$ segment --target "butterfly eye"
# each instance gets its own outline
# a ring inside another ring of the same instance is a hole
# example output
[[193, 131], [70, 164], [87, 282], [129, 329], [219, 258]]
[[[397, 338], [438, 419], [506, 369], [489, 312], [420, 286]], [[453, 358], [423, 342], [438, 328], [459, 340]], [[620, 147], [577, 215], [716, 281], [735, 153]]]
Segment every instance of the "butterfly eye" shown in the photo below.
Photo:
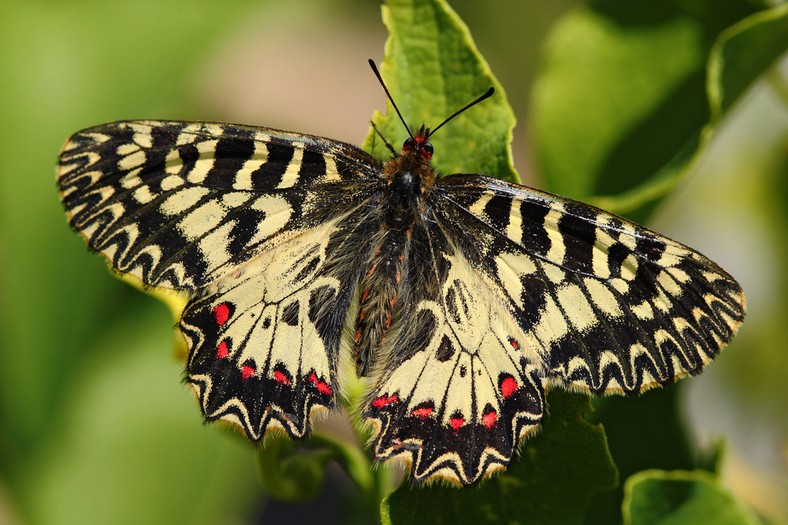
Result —
[[414, 149], [416, 147], [417, 143], [413, 138], [407, 138], [403, 144], [403, 150], [406, 151], [410, 151]]
[[429, 160], [432, 156], [433, 154], [433, 146], [428, 142], [424, 142], [421, 147], [422, 155], [425, 159]]

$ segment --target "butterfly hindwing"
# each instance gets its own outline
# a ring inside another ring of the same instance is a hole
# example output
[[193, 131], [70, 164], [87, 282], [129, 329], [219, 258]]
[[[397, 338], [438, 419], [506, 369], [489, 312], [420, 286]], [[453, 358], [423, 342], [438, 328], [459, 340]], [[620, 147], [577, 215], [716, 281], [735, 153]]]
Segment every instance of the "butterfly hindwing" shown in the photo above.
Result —
[[524, 333], [523, 345], [538, 351], [550, 377], [591, 392], [637, 392], [701, 370], [734, 335], [744, 316], [744, 297], [736, 281], [703, 255], [624, 219], [584, 204], [486, 177], [458, 175], [442, 179], [437, 191], [445, 198], [435, 200], [447, 224], [462, 224], [470, 236], [478, 240], [472, 247], [479, 271], [505, 296], [509, 311]]
[[508, 464], [520, 439], [538, 428], [544, 409], [544, 396], [538, 356], [521, 347], [517, 338], [518, 329], [486, 283], [438, 227], [424, 223], [424, 229], [413, 229], [413, 243], [424, 246], [412, 260], [406, 279], [415, 289], [408, 317], [402, 319], [387, 362], [366, 403], [366, 417], [379, 429], [373, 448], [378, 459], [400, 458], [410, 463], [415, 480], [439, 477], [464, 484], [472, 483]]
[[327, 223], [261, 254], [213, 284], [187, 306], [180, 324], [190, 349], [186, 380], [194, 387], [207, 420], [222, 419], [239, 424], [251, 439], [259, 440], [269, 428], [281, 428], [293, 437], [303, 437], [309, 429], [310, 414], [316, 409], [333, 407], [337, 386], [337, 364], [340, 339], [349, 301], [360, 269], [351, 263], [356, 252], [348, 240], [356, 238], [360, 222], [352, 214], [347, 218]]
[[[270, 129], [212, 123], [152, 121], [115, 122], [87, 129], [72, 136], [63, 148], [57, 175], [62, 197], [73, 227], [83, 234], [92, 248], [103, 253], [116, 270], [135, 276], [147, 285], [194, 290], [218, 278], [267, 248], [271, 239], [296, 233], [324, 220], [326, 214], [344, 212], [357, 195], [380, 165], [357, 148], [336, 141]], [[329, 197], [334, 206], [316, 205], [316, 197]]]

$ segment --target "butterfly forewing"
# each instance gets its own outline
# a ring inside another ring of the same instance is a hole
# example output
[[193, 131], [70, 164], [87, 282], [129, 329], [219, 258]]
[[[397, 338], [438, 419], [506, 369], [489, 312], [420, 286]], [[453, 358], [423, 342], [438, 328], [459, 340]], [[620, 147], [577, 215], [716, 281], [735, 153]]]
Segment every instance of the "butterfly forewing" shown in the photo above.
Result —
[[135, 121], [106, 124], [77, 133], [64, 146], [57, 175], [62, 197], [73, 227], [86, 237], [90, 246], [104, 254], [116, 270], [140, 278], [146, 285], [195, 290], [213, 281], [277, 242], [320, 223], [333, 215], [345, 213], [351, 204], [363, 199], [364, 186], [379, 169], [378, 163], [356, 148], [339, 142], [269, 129], [210, 123]]
[[501, 295], [523, 332], [520, 344], [539, 353], [548, 376], [593, 392], [637, 392], [701, 370], [733, 336], [744, 317], [744, 296], [735, 280], [703, 255], [631, 222], [584, 204], [477, 175], [444, 178], [438, 192], [444, 198], [435, 200], [450, 228], [462, 223], [465, 230], [482, 241], [474, 244], [479, 270]]

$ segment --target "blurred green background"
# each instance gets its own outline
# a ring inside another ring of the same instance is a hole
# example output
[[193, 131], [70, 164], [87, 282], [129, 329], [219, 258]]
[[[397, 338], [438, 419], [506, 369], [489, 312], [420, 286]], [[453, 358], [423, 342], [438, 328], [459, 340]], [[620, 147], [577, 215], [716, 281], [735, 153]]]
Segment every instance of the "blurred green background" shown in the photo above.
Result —
[[[0, 523], [252, 523], [273, 515], [255, 475], [255, 451], [235, 435], [202, 425], [198, 407], [182, 382], [182, 364], [173, 354], [173, 318], [162, 304], [111, 277], [105, 266], [67, 226], [54, 185], [54, 166], [61, 143], [74, 131], [93, 124], [128, 118], [214, 119], [290, 129], [361, 143], [373, 111], [384, 107], [384, 97], [366, 65], [366, 58], [381, 59], [386, 35], [377, 2], [342, 0], [191, 2], [73, 0], [69, 2], [5, 1], [0, 19], [0, 421]], [[702, 447], [723, 436], [729, 445], [722, 476], [738, 495], [763, 516], [777, 523], [788, 521], [788, 355], [785, 332], [788, 309], [788, 60], [757, 82], [725, 116], [710, 145], [681, 186], [651, 214], [648, 225], [707, 254], [740, 280], [748, 297], [748, 318], [735, 343], [701, 376], [680, 391], [690, 429]], [[525, 2], [454, 0], [452, 5], [464, 20], [507, 93], [520, 123], [515, 135], [515, 164], [526, 183], [556, 189], [534, 135], [545, 119], [529, 113], [545, 95], [532, 96], [546, 48], [556, 44], [554, 23], [570, 24], [580, 1]], [[577, 197], [619, 191], [621, 182], [607, 180]], [[719, 7], [748, 11], [764, 4], [729, 0]], [[576, 142], [579, 152], [603, 130], [590, 128]], [[335, 503], [315, 516], [330, 524], [341, 510]], [[692, 59], [666, 48], [667, 65]], [[349, 484], [336, 472], [337, 492], [353, 494]], [[340, 429], [346, 424], [336, 415], [324, 424]], [[589, 99], [588, 113], [599, 108]]]

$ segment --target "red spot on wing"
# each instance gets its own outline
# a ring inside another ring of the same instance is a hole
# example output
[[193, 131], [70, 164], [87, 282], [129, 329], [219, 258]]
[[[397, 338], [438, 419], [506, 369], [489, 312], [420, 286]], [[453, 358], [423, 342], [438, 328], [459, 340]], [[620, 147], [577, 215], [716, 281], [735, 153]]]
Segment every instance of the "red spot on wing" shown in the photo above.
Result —
[[399, 394], [395, 393], [390, 396], [385, 395], [385, 394], [376, 398], [372, 401], [372, 405], [376, 408], [382, 408], [393, 404], [399, 401], [398, 395]]
[[222, 303], [213, 308], [212, 312], [214, 315], [217, 323], [220, 327], [225, 324], [229, 318], [230, 314], [230, 308], [226, 303]]
[[291, 382], [289, 378], [288, 378], [286, 374], [279, 370], [274, 370], [273, 375], [275, 381], [282, 384], [289, 386], [291, 386]]
[[463, 424], [465, 423], [465, 418], [461, 415], [455, 415], [450, 418], [450, 425], [454, 431], [458, 431]]
[[315, 372], [311, 372], [307, 379], [315, 386], [319, 393], [330, 396], [332, 394], [332, 390], [330, 386], [325, 381], [321, 380], [317, 377]]
[[433, 407], [429, 406], [417, 408], [412, 411], [412, 415], [413, 415], [422, 419], [427, 419], [433, 411]]
[[504, 398], [508, 398], [512, 396], [516, 391], [519, 387], [515, 379], [511, 376], [507, 376], [501, 381], [500, 385], [500, 389], [502, 394]]
[[482, 422], [486, 428], [490, 428], [494, 426], [498, 419], [497, 413], [495, 410], [491, 410], [482, 415]]
[[241, 370], [243, 380], [244, 379], [248, 379], [254, 372], [254, 368], [250, 366], [246, 365], [244, 365]]
[[509, 341], [510, 345], [516, 350], [520, 348], [520, 345], [518, 341], [514, 339], [510, 338]]
[[218, 359], [222, 359], [227, 357], [229, 353], [229, 348], [226, 340], [223, 340], [217, 347], [216, 356]]

